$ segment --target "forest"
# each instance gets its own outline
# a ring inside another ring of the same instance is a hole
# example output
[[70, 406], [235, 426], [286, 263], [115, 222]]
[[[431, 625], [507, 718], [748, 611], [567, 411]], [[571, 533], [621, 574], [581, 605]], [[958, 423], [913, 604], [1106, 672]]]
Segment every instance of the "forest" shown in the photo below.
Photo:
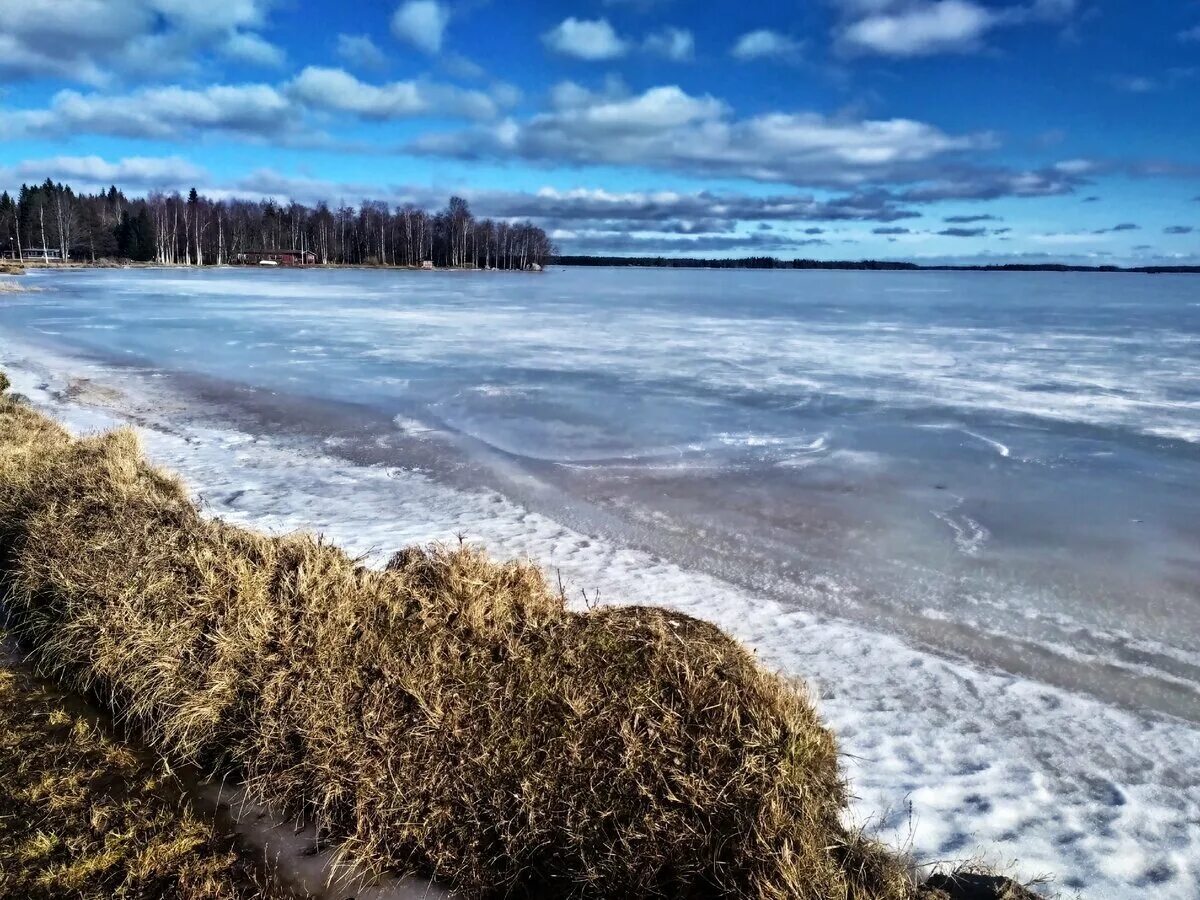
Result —
[[293, 201], [283, 205], [272, 200], [212, 199], [193, 189], [187, 194], [153, 192], [144, 197], [129, 197], [115, 186], [95, 194], [77, 193], [70, 186], [48, 180], [37, 186], [22, 185], [15, 197], [6, 191], [0, 194], [0, 255], [18, 260], [51, 257], [65, 261], [123, 260], [170, 265], [201, 266], [237, 262], [241, 254], [268, 251], [297, 251], [324, 265], [420, 266], [427, 261], [440, 268], [527, 269], [545, 264], [556, 252], [544, 230], [530, 223], [474, 217], [464, 199], [453, 196], [444, 209], [431, 212], [410, 204], [394, 207], [383, 201], [364, 201], [357, 206], [317, 204], [314, 208]]

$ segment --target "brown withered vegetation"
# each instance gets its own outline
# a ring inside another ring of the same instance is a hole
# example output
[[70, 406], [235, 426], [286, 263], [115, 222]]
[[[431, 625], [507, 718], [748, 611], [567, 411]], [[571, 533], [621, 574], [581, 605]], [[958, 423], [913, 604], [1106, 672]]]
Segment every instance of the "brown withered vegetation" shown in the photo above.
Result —
[[0, 667], [0, 897], [39, 900], [71, 897], [80, 900], [107, 900], [114, 897], [169, 897], [178, 900], [245, 900], [273, 896], [251, 861], [229, 840], [215, 835], [211, 825], [181, 802], [181, 792], [168, 775], [145, 755], [109, 736], [94, 722], [47, 688], [22, 667]]
[[351, 862], [367, 871], [419, 872], [452, 884], [468, 897], [637, 897], [847, 900], [900, 900], [921, 894], [904, 859], [844, 827], [846, 796], [834, 742], [801, 689], [762, 668], [742, 646], [708, 623], [660, 609], [632, 607], [571, 611], [528, 562], [495, 563], [468, 546], [405, 549], [381, 572], [308, 535], [266, 536], [202, 516], [178, 480], [148, 465], [128, 430], [76, 440], [33, 409], [0, 398], [0, 574], [13, 630], [41, 667], [74, 689], [99, 698], [167, 758], [246, 782], [251, 795], [317, 828]]

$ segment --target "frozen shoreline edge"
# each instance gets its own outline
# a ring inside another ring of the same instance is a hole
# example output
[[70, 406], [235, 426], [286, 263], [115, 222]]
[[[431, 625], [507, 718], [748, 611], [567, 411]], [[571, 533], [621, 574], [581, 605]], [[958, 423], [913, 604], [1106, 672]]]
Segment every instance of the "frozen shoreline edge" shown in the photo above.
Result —
[[[1069, 880], [1078, 876], [1090, 896], [1119, 896], [1119, 886], [1133, 886], [1146, 871], [1162, 871], [1163, 861], [1150, 859], [1148, 833], [1141, 832], [1147, 817], [1173, 819], [1183, 825], [1165, 843], [1165, 863], [1175, 874], [1158, 884], [1159, 897], [1188, 897], [1197, 875], [1188, 858], [1200, 844], [1200, 827], [1187, 828], [1189, 812], [1200, 799], [1194, 790], [1183, 806], [1142, 808], [1132, 835], [1118, 825], [1112, 839], [1105, 838], [1079, 858], [1075, 877], [1051, 849], [1061, 845], [1054, 832], [1070, 831], [1071, 817], [1053, 827], [1039, 826], [1036, 814], [1024, 822], [1014, 801], [1034, 789], [1032, 811], [1044, 813], [1063, 797], [1039, 783], [1062, 760], [1055, 754], [1039, 760], [1030, 739], [1064, 731], [1055, 727], [1054, 718], [1073, 719], [1065, 734], [1080, 738], [1080, 722], [1096, 721], [1081, 734], [1114, 725], [1123, 736], [1142, 734], [1144, 743], [1152, 746], [1156, 738], [1179, 763], [1186, 764], [1188, 739], [1195, 739], [1196, 731], [1160, 723], [1148, 729], [1134, 717], [1102, 708], [1100, 704], [1040, 686], [917, 654], [896, 639], [756, 599], [712, 579], [683, 572], [660, 561], [652, 565], [619, 548], [603, 548], [603, 554], [563, 567], [577, 584], [588, 585], [616, 563], [625, 586], [654, 584], [655, 579], [643, 577], [646, 569], [662, 579], [669, 598], [660, 602], [715, 621], [755, 647], [771, 666], [817, 678], [822, 688], [824, 715], [841, 737], [855, 784], [894, 800], [907, 794], [912, 809], [910, 816], [884, 817], [875, 830], [886, 836], [903, 836], [908, 830], [921, 856], [931, 858], [927, 845], [939, 856], [944, 846], [958, 843], [964, 855], [991, 840], [1023, 863], [1021, 875], [1030, 877], [1050, 868], [1064, 873], [1063, 885], [1073, 887]], [[472, 520], [470, 532], [506, 555], [529, 555], [547, 561], [555, 558], [554, 546], [580, 540], [552, 522], [535, 522], [532, 535], [524, 522], [513, 528], [512, 511], [482, 496], [477, 504], [465, 493], [439, 489], [406, 472], [395, 477], [316, 456], [298, 461], [294, 453], [278, 450], [250, 436], [206, 431], [185, 437], [145, 431], [148, 452], [156, 461], [184, 473], [206, 498], [219, 497], [231, 478], [262, 477], [249, 501], [234, 509], [216, 508], [218, 514], [236, 521], [268, 522], [271, 529], [314, 528], [334, 534], [338, 541], [367, 551], [364, 541], [385, 534], [428, 535], [428, 527], [409, 511], [394, 511], [394, 501], [402, 486], [419, 487], [428, 505], [445, 501], [452, 493], [459, 521]], [[977, 715], [997, 712], [996, 698], [1012, 693], [1045, 699], [1046, 710], [1035, 710], [1052, 720], [1007, 744], [998, 754], [1013, 779], [1003, 779], [994, 771], [989, 778], [971, 779], [997, 764], [993, 758], [985, 768], [969, 771], [983, 760], [966, 759], [967, 766], [935, 766], [939, 755], [944, 763], [962, 763], [985, 737], [958, 734], [955, 742], [947, 728], [961, 727], [972, 715], [952, 702], [973, 695], [978, 702]], [[365, 539], [359, 531], [364, 516], [343, 508], [324, 522], [310, 520], [313, 483], [293, 492], [288, 486], [287, 466], [298, 479], [304, 466], [311, 468], [303, 473], [321, 480], [331, 476], [366, 499], [390, 501], [393, 519], [376, 521]], [[37, 387], [39, 378], [5, 360], [20, 390], [75, 432], [122, 424], [120, 418], [78, 405], [58, 403]], [[903, 685], [893, 685], [893, 691], [877, 690], [889, 674], [919, 669], [934, 672], [929, 686], [950, 696], [937, 710], [924, 710], [924, 723], [903, 722], [906, 713], [923, 712], [905, 708]], [[977, 830], [955, 817], [961, 833], [938, 841], [938, 828], [923, 817], [951, 811], [946, 806], [979, 806], [976, 796], [991, 802], [986, 783], [1008, 785], [1009, 790], [996, 792], [1003, 800], [988, 810], [976, 810]], [[1167, 785], [1125, 785], [1112, 781], [1113, 789], [1122, 799], [1119, 807], [1139, 806], [1128, 801], [1148, 786], [1151, 800]], [[833, 653], [822, 653], [796, 645], [817, 633], [838, 637]], [[944, 733], [947, 746], [923, 747], [934, 759], [916, 755], [921, 736], [939, 742]], [[1087, 818], [1099, 801], [1068, 803], [1067, 809]], [[858, 767], [853, 760], [874, 753], [888, 760], [882, 767], [877, 759]], [[1017, 818], [1007, 828], [987, 820], [1001, 806], [999, 820]], [[887, 808], [872, 796], [863, 798], [861, 809]], [[959, 783], [973, 780], [986, 786], [974, 792]], [[1014, 745], [1026, 745], [1024, 753], [1004, 753]], [[1079, 774], [1096, 779], [1095, 766]], [[950, 689], [956, 682], [965, 690], [960, 696]], [[1027, 757], [1038, 761], [1037, 767], [1024, 766]], [[606, 599], [623, 596], [606, 589]], [[933, 796], [941, 781], [942, 797]], [[1103, 872], [1105, 859], [1113, 871]], [[860, 682], [872, 670], [876, 676]], [[548, 557], [540, 550], [551, 547]]]

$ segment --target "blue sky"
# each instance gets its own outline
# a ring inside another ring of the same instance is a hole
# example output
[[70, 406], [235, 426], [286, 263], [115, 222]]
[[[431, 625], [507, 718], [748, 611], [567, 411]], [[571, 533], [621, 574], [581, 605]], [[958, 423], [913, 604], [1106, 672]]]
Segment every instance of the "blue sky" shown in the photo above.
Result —
[[437, 206], [456, 191], [481, 214], [532, 218], [548, 229], [565, 252], [732, 256], [1143, 263], [1200, 261], [1200, 0], [813, 0], [775, 3], [596, 0], [575, 3], [424, 0], [351, 4], [302, 0], [0, 0], [0, 186], [52, 178], [91, 188], [114, 182], [133, 193], [199, 187], [208, 194], [355, 203], [365, 198]]

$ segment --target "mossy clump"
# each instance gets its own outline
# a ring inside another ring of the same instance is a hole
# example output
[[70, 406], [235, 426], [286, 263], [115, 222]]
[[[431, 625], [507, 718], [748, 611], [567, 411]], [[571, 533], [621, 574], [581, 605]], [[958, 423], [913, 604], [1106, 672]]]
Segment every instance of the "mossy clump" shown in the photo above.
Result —
[[132, 431], [75, 439], [35, 411], [0, 398], [0, 574], [14, 628], [41, 666], [75, 688], [99, 697], [169, 758], [243, 780], [251, 794], [340, 843], [343, 857], [369, 871], [418, 872], [452, 883], [465, 896], [744, 898], [759, 900], [907, 900], [918, 892], [905, 861], [845, 827], [846, 796], [833, 739], [802, 690], [760, 666], [749, 652], [713, 625], [663, 609], [631, 607], [571, 611], [531, 563], [494, 562], [470, 546], [409, 548], [380, 572], [309, 535], [267, 536], [202, 516], [179, 480], [146, 464]]

